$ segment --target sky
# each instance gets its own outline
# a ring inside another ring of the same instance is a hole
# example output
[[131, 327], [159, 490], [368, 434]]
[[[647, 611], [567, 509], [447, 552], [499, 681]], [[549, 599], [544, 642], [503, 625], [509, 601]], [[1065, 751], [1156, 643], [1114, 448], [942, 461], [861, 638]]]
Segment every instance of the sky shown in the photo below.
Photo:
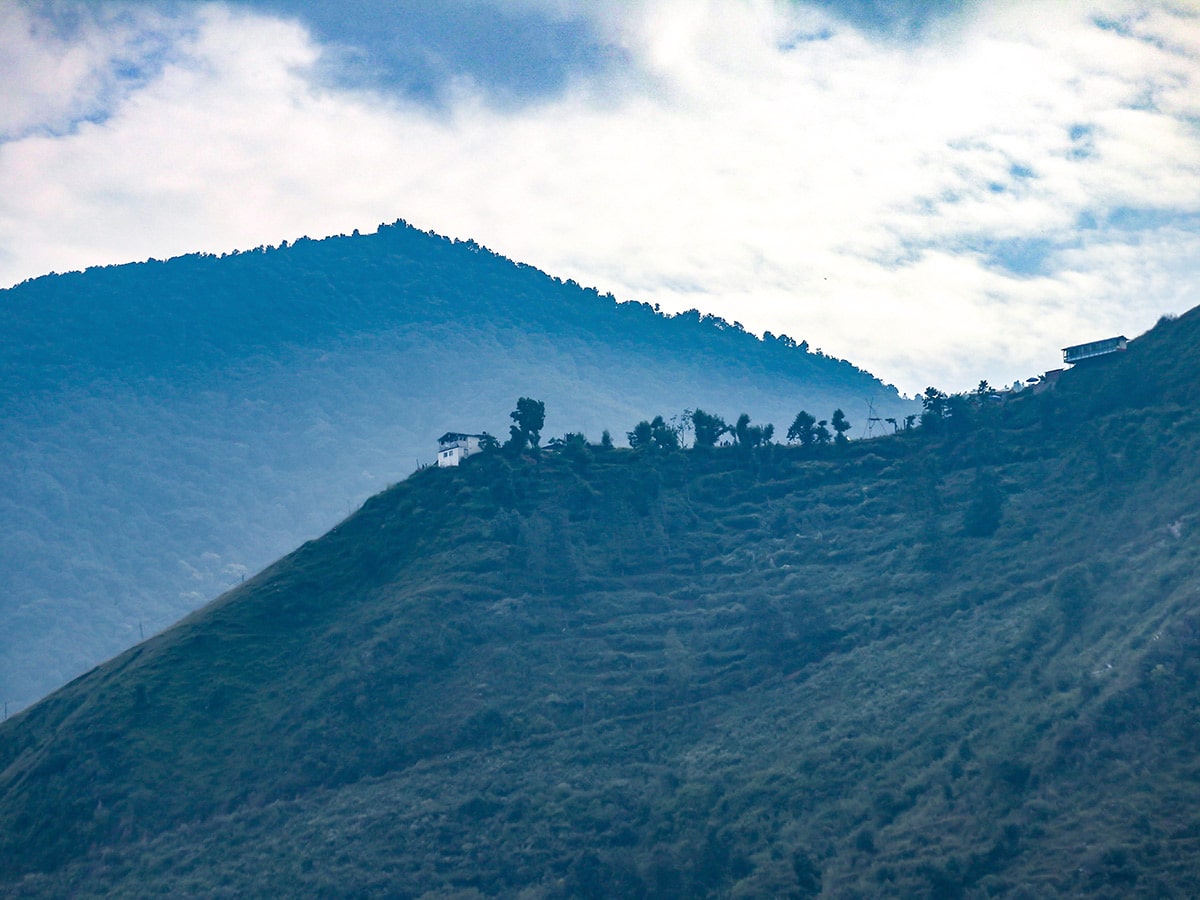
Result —
[[1121, 333], [1133, 336], [1200, 303], [1200, 0], [982, 0], [978, 2], [723, 0], [258, 0], [218, 3], [177, 0], [0, 0], [0, 288], [47, 273], [203, 251], [215, 253], [374, 228], [401, 218], [420, 228], [467, 240], [565, 279], [674, 312], [697, 308], [761, 333], [786, 334], [867, 369], [907, 393], [1011, 384], [1061, 364], [1061, 347]]

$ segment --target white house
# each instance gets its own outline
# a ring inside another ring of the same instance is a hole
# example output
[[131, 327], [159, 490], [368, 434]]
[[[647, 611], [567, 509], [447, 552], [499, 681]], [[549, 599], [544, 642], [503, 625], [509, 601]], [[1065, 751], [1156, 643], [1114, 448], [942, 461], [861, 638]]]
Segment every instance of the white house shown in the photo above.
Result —
[[449, 432], [438, 439], [438, 467], [458, 466], [461, 460], [475, 453], [479, 452], [484, 435]]

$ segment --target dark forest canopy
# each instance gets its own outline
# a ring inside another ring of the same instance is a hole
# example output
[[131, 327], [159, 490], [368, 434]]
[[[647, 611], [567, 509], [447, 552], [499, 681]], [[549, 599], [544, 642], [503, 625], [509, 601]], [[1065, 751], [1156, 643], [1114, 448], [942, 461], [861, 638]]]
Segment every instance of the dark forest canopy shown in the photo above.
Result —
[[869, 402], [883, 415], [910, 413], [916, 405], [862, 370], [784, 338], [761, 340], [734, 324], [696, 313], [668, 317], [500, 257], [471, 241], [450, 240], [397, 222], [372, 234], [308, 240], [217, 257], [205, 254], [36, 278], [0, 294], [0, 516], [0, 569], [7, 577], [0, 609], [0, 698], [17, 708], [147, 634], [154, 633], [306, 539], [320, 534], [372, 494], [433, 459], [435, 437], [448, 431], [507, 433], [512, 397], [535, 396], [547, 403], [546, 434], [623, 435], [647, 414], [677, 415], [691, 406], [752, 416], [755, 422], [789, 421], [800, 406], [829, 414], [837, 406], [864, 425]]
[[371, 234], [308, 239], [218, 255], [205, 253], [38, 277], [0, 294], [0, 318], [6, 334], [4, 363], [25, 349], [21, 360], [44, 366], [40, 351], [71, 357], [82, 366], [135, 371], [165, 361], [196, 366], [278, 341], [305, 342], [346, 331], [435, 323], [450, 317], [503, 316], [504, 323], [553, 336], [566, 325], [583, 326], [591, 337], [633, 348], [645, 347], [686, 359], [690, 353], [727, 351], [753, 372], [816, 378], [814, 389], [834, 385], [864, 391], [885, 402], [897, 392], [849, 362], [811, 351], [807, 342], [768, 332], [761, 339], [721, 317], [692, 310], [670, 316], [643, 302], [625, 302], [496, 254], [471, 240], [458, 240], [419, 230], [400, 220]]

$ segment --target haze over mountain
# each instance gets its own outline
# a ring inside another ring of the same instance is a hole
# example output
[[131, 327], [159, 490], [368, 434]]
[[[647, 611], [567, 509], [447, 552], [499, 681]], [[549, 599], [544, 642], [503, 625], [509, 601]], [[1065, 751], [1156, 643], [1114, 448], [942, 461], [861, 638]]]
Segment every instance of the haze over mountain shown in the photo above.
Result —
[[535, 456], [490, 452], [452, 469], [426, 468], [370, 499], [357, 513], [179, 624], [82, 677], [0, 727], [0, 882], [12, 896], [367, 894], [420, 897], [1194, 896], [1200, 886], [1200, 783], [1195, 776], [1200, 724], [1200, 530], [1200, 309], [1131, 341], [1127, 350], [1066, 371], [1054, 390], [1003, 398], [986, 391], [931, 399], [921, 428], [837, 447], [606, 450], [577, 443]]
[[490, 432], [505, 437], [514, 398], [532, 394], [548, 403], [547, 436], [577, 430], [597, 441], [605, 428], [620, 442], [638, 420], [698, 406], [734, 419], [741, 411], [783, 430], [802, 406], [824, 418], [842, 406], [861, 435], [872, 403], [877, 416], [903, 416], [915, 407], [868, 373], [782, 337], [760, 340], [735, 325], [694, 313], [670, 318], [496, 256], [476, 244], [437, 237], [398, 223], [370, 235], [349, 236], [217, 257], [200, 255], [37, 278], [0, 293], [0, 509], [7, 527], [0, 534], [1, 605], [0, 696], [14, 710], [189, 611], [351, 512], [364, 498], [433, 459], [436, 437], [449, 430]]

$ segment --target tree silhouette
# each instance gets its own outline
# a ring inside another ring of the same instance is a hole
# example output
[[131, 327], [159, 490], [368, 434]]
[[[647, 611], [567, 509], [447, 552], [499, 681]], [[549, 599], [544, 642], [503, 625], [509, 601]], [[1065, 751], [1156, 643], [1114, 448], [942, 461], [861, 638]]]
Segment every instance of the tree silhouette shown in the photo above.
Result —
[[762, 445], [769, 444], [774, 434], [774, 429], [771, 423], [764, 426], [750, 426], [750, 418], [748, 414], [742, 412], [732, 430], [738, 446], [749, 449]]
[[720, 437], [731, 430], [722, 417], [717, 415], [709, 415], [699, 408], [690, 413], [695, 436], [694, 446], [701, 449], [714, 447]]
[[510, 436], [503, 446], [503, 450], [508, 454], [514, 457], [518, 456], [527, 448], [527, 438], [523, 431], [515, 425], [510, 426]]
[[531, 445], [536, 447], [539, 441], [540, 431], [544, 425], [545, 415], [545, 406], [543, 401], [538, 401], [525, 397], [518, 399], [516, 410], [509, 414], [525, 434]]
[[928, 386], [921, 398], [923, 409], [920, 419], [922, 427], [935, 430], [940, 428], [947, 412], [948, 398], [946, 394], [933, 386]]
[[815, 441], [814, 427], [817, 420], [805, 410], [801, 410], [796, 416], [786, 435], [788, 442], [799, 441], [803, 447], [810, 447]]
[[652, 438], [657, 448], [661, 450], [671, 450], [678, 449], [680, 445], [678, 430], [665, 422], [662, 416], [657, 416], [651, 421]]
[[629, 443], [632, 449], [653, 452], [664, 452], [680, 448], [678, 432], [672, 427], [659, 415], [651, 421], [641, 421], [635, 426], [634, 430], [627, 433]]
[[653, 432], [651, 423], [647, 420], [643, 420], [636, 424], [632, 431], [627, 432], [627, 439], [630, 447], [636, 450], [647, 449], [651, 449]]
[[545, 402], [523, 397], [518, 400], [516, 409], [509, 414], [515, 423], [510, 429], [510, 437], [504, 448], [514, 455], [521, 453], [527, 446], [535, 453], [539, 451], [540, 431], [544, 425], [545, 415]]
[[844, 447], [848, 444], [848, 440], [845, 434], [851, 427], [851, 423], [847, 420], [843, 411], [838, 407], [833, 414], [831, 424], [835, 434], [834, 443], [839, 447]]

